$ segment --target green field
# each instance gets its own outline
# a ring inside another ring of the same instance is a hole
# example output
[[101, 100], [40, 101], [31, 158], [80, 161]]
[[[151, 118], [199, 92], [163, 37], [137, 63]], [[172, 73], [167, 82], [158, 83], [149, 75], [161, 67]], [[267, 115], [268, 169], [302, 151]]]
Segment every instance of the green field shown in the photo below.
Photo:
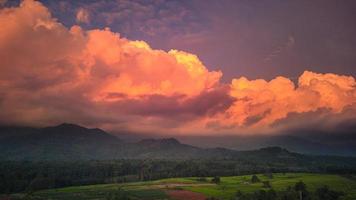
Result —
[[[75, 200], [88, 199], [109, 199], [109, 195], [113, 192], [118, 190], [119, 188], [124, 191], [133, 199], [170, 199], [166, 192], [169, 190], [186, 190], [203, 194], [207, 197], [217, 197], [221, 199], [231, 199], [235, 194], [238, 189], [244, 193], [250, 193], [264, 188], [262, 183], [250, 183], [251, 175], [244, 176], [221, 177], [221, 184], [212, 184], [209, 177], [207, 182], [200, 182], [195, 178], [174, 178], [143, 182], [139, 182], [122, 184], [105, 184], [85, 186], [71, 187], [38, 191], [31, 195], [31, 199]], [[292, 186], [297, 182], [301, 180], [307, 185], [307, 189], [312, 192], [317, 188], [324, 185], [328, 185], [331, 189], [344, 192], [345, 196], [340, 199], [347, 200], [356, 200], [356, 181], [336, 175], [309, 174], [307, 173], [291, 173], [281, 174], [273, 174], [273, 178], [271, 179], [264, 175], [257, 175], [262, 180], [268, 180], [274, 190], [279, 191], [283, 190], [288, 186]], [[23, 196], [23, 194], [15, 194], [11, 197], [19, 198]]]

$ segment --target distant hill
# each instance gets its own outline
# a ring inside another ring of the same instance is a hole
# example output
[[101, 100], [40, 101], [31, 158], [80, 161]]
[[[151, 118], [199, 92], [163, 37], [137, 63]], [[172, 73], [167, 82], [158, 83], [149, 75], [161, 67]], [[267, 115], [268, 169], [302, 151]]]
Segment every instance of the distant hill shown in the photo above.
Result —
[[121, 145], [122, 142], [117, 138], [99, 129], [89, 129], [72, 124], [60, 124], [62, 125], [52, 127], [40, 128], [16, 127], [0, 127], [0, 159], [5, 160], [60, 160], [83, 159], [93, 159], [97, 158], [106, 159], [110, 159], [115, 155], [117, 147]]
[[321, 132], [315, 133], [301, 132], [300, 134], [267, 136], [262, 135], [254, 136], [222, 136], [180, 136], [179, 140], [192, 145], [204, 148], [209, 148], [219, 146], [223, 146], [227, 148], [240, 151], [243, 150], [250, 150], [272, 146], [278, 146], [289, 150], [290, 151], [306, 154], [317, 155], [327, 155], [350, 156], [356, 157], [356, 134], [329, 134]]
[[90, 129], [72, 124], [62, 124], [57, 126], [42, 128], [18, 127], [0, 127], [0, 160], [27, 160], [31, 161], [70, 160], [100, 160], [123, 159], [143, 159], [186, 160], [194, 159], [217, 160], [224, 160], [245, 163], [255, 163], [255, 165], [266, 165], [278, 167], [287, 167], [296, 170], [304, 168], [323, 167], [337, 167], [356, 168], [356, 158], [341, 157], [333, 156], [313, 156], [294, 153], [280, 147], [269, 147], [256, 150], [242, 151], [233, 150], [225, 148], [201, 148], [181, 143], [176, 139], [172, 138], [156, 139], [146, 139], [136, 142], [124, 142], [118, 138], [99, 129]]

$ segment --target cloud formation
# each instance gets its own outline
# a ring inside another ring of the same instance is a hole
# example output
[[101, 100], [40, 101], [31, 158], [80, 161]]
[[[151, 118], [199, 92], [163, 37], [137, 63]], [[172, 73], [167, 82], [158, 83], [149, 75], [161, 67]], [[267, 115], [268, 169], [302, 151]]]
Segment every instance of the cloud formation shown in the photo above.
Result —
[[84, 23], [89, 24], [90, 22], [90, 16], [89, 11], [83, 8], [79, 8], [77, 11], [76, 16], [76, 21], [79, 23]]
[[[0, 123], [5, 124], [49, 125], [66, 121], [74, 123], [111, 129], [119, 129], [163, 131], [169, 130], [189, 132], [213, 132], [217, 130], [227, 130], [231, 132], [253, 129], [265, 129], [288, 117], [292, 113], [303, 113], [314, 112], [320, 109], [327, 109], [330, 114], [341, 113], [356, 102], [356, 83], [354, 77], [331, 74], [322, 74], [306, 71], [300, 76], [297, 86], [290, 80], [284, 77], [278, 77], [270, 81], [260, 80], [249, 80], [243, 77], [232, 80], [231, 84], [221, 83], [222, 72], [208, 70], [195, 54], [177, 50], [164, 51], [152, 49], [146, 42], [129, 40], [112, 31], [108, 28], [102, 29], [84, 30], [79, 26], [66, 27], [53, 18], [47, 8], [37, 1], [25, 0], [18, 7], [4, 8], [0, 10], [0, 89]], [[78, 11], [77, 20], [85, 23], [89, 22], [89, 16]]]
[[[49, 123], [57, 121], [72, 120], [87, 123], [119, 120], [123, 114], [137, 114], [147, 112], [151, 114], [166, 112], [164, 107], [152, 109], [148, 111], [137, 110], [149, 106], [142, 104], [151, 103], [159, 107], [162, 102], [169, 100], [173, 106], [185, 107], [185, 102], [190, 103], [211, 92], [218, 91], [219, 80], [223, 73], [216, 71], [208, 71], [197, 56], [183, 51], [173, 50], [167, 52], [160, 50], [154, 50], [146, 43], [142, 41], [131, 41], [122, 37], [117, 33], [112, 32], [108, 29], [83, 31], [81, 27], [75, 26], [68, 29], [51, 17], [49, 10], [37, 1], [26, 0], [18, 7], [1, 9], [0, 23], [3, 28], [0, 34], [0, 45], [1, 71], [0, 76], [2, 121], [10, 123]], [[139, 107], [133, 108], [131, 112], [117, 105], [127, 105], [127, 101]], [[215, 96], [211, 96], [212, 100], [215, 101]]]
[[326, 109], [331, 113], [337, 113], [342, 112], [345, 107], [356, 103], [356, 83], [354, 78], [350, 76], [344, 76], [333, 74], [320, 74], [308, 71], [306, 71], [299, 77], [297, 86], [289, 79], [281, 76], [269, 81], [261, 79], [255, 80], [249, 80], [244, 77], [232, 80], [231, 89], [231, 96], [237, 99], [227, 111], [230, 123], [240, 126], [259, 126], [272, 124], [278, 120], [286, 118], [289, 113], [305, 113], [314, 112], [320, 109]]

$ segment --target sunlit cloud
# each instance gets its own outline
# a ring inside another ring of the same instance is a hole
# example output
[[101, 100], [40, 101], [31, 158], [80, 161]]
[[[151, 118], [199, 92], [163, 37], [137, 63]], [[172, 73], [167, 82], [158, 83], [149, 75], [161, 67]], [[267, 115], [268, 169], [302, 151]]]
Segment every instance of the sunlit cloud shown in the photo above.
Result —
[[[1, 9], [0, 14], [0, 88], [0, 122], [4, 124], [20, 124], [41, 126], [67, 122], [110, 129], [149, 130], [162, 132], [171, 131], [190, 133], [213, 133], [221, 130], [232, 133], [272, 129], [293, 113], [300, 114], [314, 112], [324, 108], [331, 115], [343, 113], [347, 107], [352, 107], [356, 102], [356, 83], [354, 77], [332, 74], [322, 74], [306, 71], [300, 77], [297, 85], [287, 78], [281, 76], [269, 81], [261, 79], [249, 80], [244, 77], [234, 79], [229, 83], [221, 83], [222, 72], [209, 70], [196, 55], [180, 50], [172, 50], [166, 51], [152, 48], [144, 41], [130, 40], [107, 28], [101, 29], [85, 30], [79, 26], [66, 27], [51, 16], [49, 10], [37, 1], [25, 0], [17, 7]], [[77, 11], [77, 22], [90, 23], [89, 13]]]
[[255, 80], [249, 80], [244, 77], [237, 79], [233, 79], [231, 87], [231, 94], [236, 100], [232, 106], [227, 111], [227, 118], [233, 125], [244, 126], [260, 126], [272, 124], [278, 120], [286, 118], [289, 113], [303, 113], [314, 112], [320, 109], [328, 109], [332, 113], [337, 113], [342, 112], [345, 107], [356, 103], [356, 83], [354, 78], [350, 76], [345, 76], [333, 74], [320, 74], [308, 71], [306, 71], [298, 78], [298, 84], [296, 85], [289, 79], [281, 76], [269, 81], [261, 79]]

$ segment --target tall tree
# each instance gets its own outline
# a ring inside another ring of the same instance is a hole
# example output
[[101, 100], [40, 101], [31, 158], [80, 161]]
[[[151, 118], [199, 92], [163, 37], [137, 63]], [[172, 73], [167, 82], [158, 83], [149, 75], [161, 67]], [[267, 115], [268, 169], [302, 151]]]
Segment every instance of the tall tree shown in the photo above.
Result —
[[294, 189], [295, 187], [295, 189], [299, 194], [299, 199], [302, 200], [303, 200], [303, 193], [307, 192], [306, 191], [306, 186], [304, 182], [300, 181], [296, 183]]

